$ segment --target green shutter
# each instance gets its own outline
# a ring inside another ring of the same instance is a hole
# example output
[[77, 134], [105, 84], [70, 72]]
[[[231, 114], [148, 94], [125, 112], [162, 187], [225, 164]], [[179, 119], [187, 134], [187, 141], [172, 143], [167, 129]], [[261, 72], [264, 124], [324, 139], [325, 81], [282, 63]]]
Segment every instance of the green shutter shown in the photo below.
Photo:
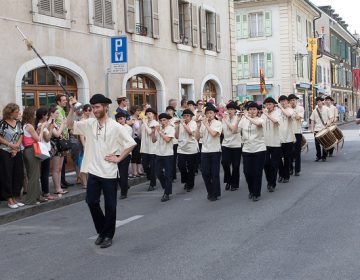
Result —
[[241, 14], [237, 14], [236, 17], [236, 36], [238, 40], [242, 38], [242, 16]]
[[266, 11], [265, 14], [265, 36], [271, 36], [272, 34], [272, 15], [271, 11]]
[[238, 80], [243, 79], [244, 75], [243, 70], [243, 56], [241, 55], [237, 57], [237, 74]]
[[244, 15], [242, 15], [242, 38], [248, 38], [249, 36], [249, 28], [248, 15], [246, 14]]
[[250, 70], [249, 55], [243, 55], [243, 77], [246, 79], [250, 77]]
[[266, 77], [268, 78], [273, 77], [273, 60], [272, 53], [265, 53], [266, 57], [265, 72]]

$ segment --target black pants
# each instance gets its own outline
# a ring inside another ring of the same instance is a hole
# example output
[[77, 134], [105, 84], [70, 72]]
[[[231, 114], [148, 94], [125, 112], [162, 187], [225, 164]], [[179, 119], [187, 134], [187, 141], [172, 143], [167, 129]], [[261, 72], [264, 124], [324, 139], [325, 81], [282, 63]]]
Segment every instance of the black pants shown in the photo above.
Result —
[[277, 173], [278, 175], [279, 166], [281, 158], [282, 150], [281, 152], [281, 147], [270, 147], [266, 146], [267, 149], [265, 157], [264, 169], [265, 175], [269, 186], [276, 187]]
[[199, 153], [198, 151], [197, 156], [196, 171], [194, 172], [198, 173], [198, 169], [201, 168], [201, 157], [202, 143], [198, 143], [199, 147]]
[[140, 139], [136, 137], [134, 139], [137, 145], [136, 145], [132, 151], [131, 159], [131, 163], [140, 164], [141, 164], [141, 156], [140, 151], [141, 143], [141, 139]]
[[176, 170], [178, 154], [177, 153], [178, 144], [174, 144], [173, 147], [173, 153], [174, 151], [173, 160], [173, 178], [174, 180], [177, 179], [176, 172], [177, 174]]
[[201, 170], [203, 179], [209, 196], [212, 197], [217, 197], [221, 195], [220, 182], [220, 168], [221, 152], [214, 152], [210, 153], [202, 153], [201, 156]]
[[[91, 215], [97, 232], [101, 237], [113, 238], [115, 232], [116, 220], [117, 193], [118, 178], [110, 179], [102, 178], [89, 173], [88, 176], [87, 190], [86, 201], [90, 210]], [[100, 206], [100, 201], [101, 191], [104, 195], [105, 215]]]
[[49, 183], [50, 167], [51, 159], [49, 158], [45, 160], [44, 159], [41, 163], [40, 172], [40, 177], [42, 192], [43, 194], [47, 194], [50, 192], [49, 189]]
[[242, 152], [243, 162], [243, 169], [246, 180], [248, 185], [249, 193], [257, 197], [261, 196], [262, 178], [263, 169], [265, 160], [265, 157], [266, 151], [261, 151], [263, 152], [251, 153]]
[[67, 157], [65, 154], [64, 158], [61, 172], [61, 182], [63, 185], [66, 181], [66, 167], [67, 161]]
[[22, 152], [18, 152], [16, 156], [12, 157], [10, 153], [1, 149], [0, 150], [0, 187], [1, 197], [4, 199], [8, 199], [14, 197], [19, 197], [20, 195], [23, 184], [24, 172], [24, 168]]
[[282, 160], [280, 160], [279, 171], [279, 176], [285, 179], [289, 179], [290, 177], [290, 169], [292, 154], [293, 147], [293, 143], [291, 142], [289, 143], [283, 143], [281, 144], [282, 156]]
[[120, 162], [118, 164], [119, 176], [118, 181], [121, 191], [121, 195], [127, 195], [129, 187], [128, 182], [128, 174], [129, 166], [131, 158], [131, 155], [128, 155], [127, 157]]
[[[293, 146], [293, 159], [291, 162], [291, 167], [289, 167], [297, 173], [301, 172], [301, 150], [302, 134], [295, 134], [296, 140], [295, 144]], [[295, 170], [293, 167], [293, 160], [295, 163]]]
[[181, 175], [181, 183], [182, 183], [186, 184], [188, 189], [189, 187], [191, 190], [194, 186], [195, 173], [197, 162], [197, 154], [178, 154], [178, 167], [180, 171]]
[[[318, 141], [315, 136], [316, 157], [318, 159], [326, 159], [327, 157], [327, 151], [321, 146], [319, 141]], [[317, 130], [314, 134], [314, 137], [318, 132]]]
[[142, 153], [141, 156], [143, 168], [147, 176], [147, 178], [150, 182], [150, 186], [156, 187], [156, 155], [154, 154], [150, 154]]
[[240, 177], [240, 164], [241, 160], [242, 148], [241, 147], [237, 148], [231, 148], [222, 146], [222, 155], [221, 162], [223, 167], [224, 173], [224, 183], [230, 184], [232, 187], [237, 188], [239, 187]]
[[173, 170], [173, 157], [172, 155], [170, 156], [156, 156], [156, 173], [157, 177], [159, 180], [163, 189], [164, 189], [164, 194], [168, 195], [172, 194], [172, 190]]

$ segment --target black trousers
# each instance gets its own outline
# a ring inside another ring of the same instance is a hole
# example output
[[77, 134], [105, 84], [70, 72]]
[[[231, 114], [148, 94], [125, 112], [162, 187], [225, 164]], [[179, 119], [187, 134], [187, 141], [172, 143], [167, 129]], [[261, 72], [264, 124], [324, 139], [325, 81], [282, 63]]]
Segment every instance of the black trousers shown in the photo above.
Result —
[[[89, 173], [88, 176], [87, 190], [86, 201], [90, 210], [91, 215], [97, 232], [101, 237], [113, 238], [115, 232], [116, 220], [117, 193], [117, 189], [118, 179], [116, 178], [112, 179], [102, 178]], [[104, 195], [105, 215], [100, 206], [100, 201], [101, 191]]]
[[230, 184], [233, 187], [237, 188], [239, 187], [240, 177], [240, 164], [241, 160], [242, 148], [241, 147], [237, 148], [231, 148], [222, 146], [222, 153], [221, 162], [223, 167], [224, 173], [224, 183]]
[[173, 170], [173, 155], [169, 156], [156, 156], [156, 173], [157, 177], [159, 180], [163, 189], [164, 189], [164, 194], [168, 195], [172, 194], [172, 190]]
[[201, 157], [202, 143], [198, 143], [199, 147], [199, 152], [197, 154], [197, 158], [196, 169], [196, 173], [198, 173], [198, 169], [201, 168]]
[[178, 144], [174, 144], [173, 147], [173, 153], [174, 151], [173, 160], [173, 178], [174, 180], [177, 179], [176, 172], [177, 174], [176, 170], [178, 154], [177, 152]]
[[[291, 161], [291, 167], [289, 167], [297, 173], [301, 172], [301, 148], [302, 134], [295, 134], [296, 140], [295, 144], [293, 146], [293, 158]], [[293, 162], [295, 162], [295, 170], [293, 167]]]
[[265, 175], [269, 186], [276, 187], [276, 183], [281, 157], [282, 152], [281, 147], [272, 147], [266, 146], [267, 149], [265, 157], [264, 169]]
[[147, 178], [150, 182], [150, 186], [156, 187], [156, 155], [154, 154], [150, 154], [142, 153], [141, 156], [143, 168], [147, 176]]
[[[321, 145], [319, 141], [315, 138], [316, 155], [316, 158], [319, 159], [326, 159], [327, 157], [327, 152]], [[314, 134], [314, 137], [318, 132], [317, 130]]]
[[65, 154], [64, 158], [61, 172], [61, 182], [63, 185], [66, 181], [66, 167], [67, 161], [67, 157]]
[[262, 178], [263, 169], [265, 160], [266, 151], [260, 151], [262, 152], [252, 153], [248, 153], [244, 152], [242, 153], [243, 161], [243, 169], [246, 180], [248, 185], [249, 193], [257, 197], [261, 196]]
[[119, 176], [118, 181], [121, 191], [121, 195], [127, 195], [129, 187], [128, 182], [128, 174], [129, 166], [131, 158], [131, 155], [128, 155], [127, 157], [120, 162], [118, 164]]
[[40, 179], [42, 191], [43, 194], [47, 194], [50, 192], [49, 189], [49, 183], [50, 167], [51, 159], [49, 158], [45, 160], [44, 159], [41, 163], [40, 172]]
[[282, 156], [282, 160], [280, 160], [279, 171], [279, 176], [285, 179], [289, 179], [290, 177], [290, 168], [292, 156], [293, 144], [292, 142], [288, 143], [283, 143], [281, 144]]
[[181, 177], [181, 183], [182, 183], [186, 184], [188, 188], [192, 189], [194, 187], [195, 171], [197, 169], [196, 164], [197, 166], [197, 154], [178, 154], [178, 167], [180, 171]]
[[0, 190], [2, 199], [6, 200], [13, 197], [19, 197], [21, 192], [22, 186], [23, 186], [24, 170], [23, 157], [22, 152], [18, 152], [16, 156], [12, 157], [10, 153], [1, 149], [0, 150]]
[[212, 197], [216, 197], [221, 196], [220, 181], [220, 168], [221, 152], [214, 152], [210, 153], [202, 153], [201, 156], [201, 170], [203, 179], [209, 196]]

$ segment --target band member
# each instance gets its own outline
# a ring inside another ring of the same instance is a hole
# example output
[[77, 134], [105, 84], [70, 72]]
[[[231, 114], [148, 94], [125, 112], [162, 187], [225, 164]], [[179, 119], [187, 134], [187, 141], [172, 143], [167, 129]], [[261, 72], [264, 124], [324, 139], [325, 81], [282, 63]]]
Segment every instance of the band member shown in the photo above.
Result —
[[[128, 180], [128, 174], [131, 157], [131, 154], [130, 154], [120, 162], [118, 163], [119, 175], [119, 184], [121, 192], [120, 197], [120, 199], [126, 199], [129, 187]], [[126, 123], [127, 117], [126, 113], [120, 112], [115, 115], [115, 120], [123, 127], [124, 127], [129, 135], [132, 136], [132, 128]]]
[[302, 122], [304, 118], [304, 108], [298, 104], [297, 100], [300, 98], [295, 95], [296, 94], [290, 94], [288, 97], [291, 108], [295, 111], [295, 116], [293, 122], [293, 133], [294, 131], [296, 141], [293, 147], [293, 150], [291, 163], [290, 170], [290, 174], [292, 174], [294, 169], [293, 164], [293, 159], [295, 162], [295, 171], [294, 175], [298, 177], [301, 171], [301, 153], [302, 131]]
[[332, 123], [333, 116], [328, 108], [323, 104], [324, 100], [322, 97], [318, 97], [317, 96], [316, 101], [317, 106], [316, 107], [313, 111], [310, 117], [311, 122], [311, 126], [310, 128], [312, 133], [314, 133], [315, 139], [316, 154], [316, 158], [315, 161], [317, 162], [321, 160], [325, 162], [327, 157], [327, 153], [325, 149], [320, 146], [320, 142], [317, 140], [316, 135], [318, 132], [324, 129]]
[[182, 120], [177, 122], [175, 128], [175, 136], [178, 140], [178, 165], [181, 175], [181, 181], [184, 185], [184, 189], [189, 192], [194, 188], [195, 170], [196, 170], [198, 147], [198, 143], [195, 135], [197, 127], [196, 121], [192, 120], [194, 115], [192, 111], [188, 109], [184, 109], [182, 117]]
[[[329, 109], [332, 116], [333, 116], [331, 125], [336, 125], [339, 116], [338, 111], [338, 109], [333, 105], [334, 101], [332, 97], [330, 96], [326, 96], [325, 99], [325, 104], [328, 108]], [[333, 156], [334, 148], [331, 148], [328, 152], [329, 157], [331, 157]]]
[[282, 152], [282, 160], [280, 160], [279, 171], [279, 178], [277, 182], [288, 183], [290, 178], [290, 169], [293, 147], [295, 141], [295, 137], [293, 129], [293, 121], [295, 117], [295, 111], [290, 107], [288, 99], [286, 95], [281, 95], [278, 100], [279, 102], [278, 107], [281, 111], [280, 128], [280, 136]]
[[189, 100], [187, 103], [188, 109], [189, 109], [195, 114], [197, 110], [197, 106], [195, 102], [193, 100]]
[[264, 120], [258, 117], [259, 109], [258, 103], [251, 102], [247, 104], [247, 110], [244, 114], [244, 116], [241, 120], [239, 125], [242, 137], [242, 140], [244, 144], [242, 149], [243, 165], [243, 171], [248, 185], [249, 193], [248, 197], [254, 201], [259, 201], [261, 194], [262, 180], [262, 176], [265, 159], [266, 149], [263, 131], [263, 126]]
[[267, 181], [268, 182], [267, 187], [269, 192], [273, 192], [276, 186], [276, 183], [281, 156], [282, 152], [281, 148], [280, 135], [280, 131], [279, 131], [281, 115], [279, 110], [275, 107], [277, 103], [273, 98], [269, 97], [264, 100], [265, 108], [261, 117], [264, 120], [263, 127], [264, 138], [266, 147], [266, 154], [265, 158], [264, 169]]
[[158, 142], [156, 153], [156, 175], [159, 180], [164, 191], [163, 197], [161, 198], [161, 202], [165, 202], [169, 200], [172, 193], [173, 167], [173, 140], [175, 136], [175, 129], [170, 123], [171, 116], [166, 113], [163, 113], [159, 115], [160, 126], [155, 127], [155, 133], [153, 136], [153, 142]]
[[[197, 110], [194, 117], [192, 118], [197, 122], [202, 121], [202, 119], [204, 116], [204, 100], [203, 102], [200, 98], [197, 102]], [[197, 157], [197, 160], [195, 174], [198, 174], [198, 170], [201, 165], [201, 156], [202, 144], [202, 140], [201, 138], [198, 140], [199, 150]]]
[[[174, 154], [173, 159], [173, 180], [176, 180], [177, 178], [176, 174], [177, 174], [176, 170], [177, 156], [178, 142], [176, 138], [174, 136], [173, 143], [173, 150]], [[171, 116], [170, 123], [173, 127], [175, 127], [175, 123], [179, 121], [180, 119], [175, 115], [176, 111], [174, 107], [169, 105], [169, 106], [166, 107], [166, 113]]]
[[223, 167], [224, 172], [224, 176], [225, 190], [229, 190], [234, 191], [239, 188], [240, 176], [240, 165], [242, 149], [242, 142], [240, 132], [238, 127], [242, 116], [237, 116], [238, 107], [235, 102], [231, 102], [226, 105], [227, 111], [224, 115], [222, 122], [222, 126], [224, 138], [222, 142], [222, 158], [221, 162]]
[[[91, 151], [88, 158], [88, 177], [86, 201], [89, 207], [98, 236], [95, 242], [96, 245], [100, 245], [101, 248], [106, 248], [112, 245], [112, 239], [114, 235], [116, 222], [117, 189], [118, 179], [117, 181], [118, 168], [117, 164], [128, 157], [136, 143], [126, 129], [108, 116], [109, 105], [113, 102], [101, 94], [96, 94], [91, 97], [90, 101], [95, 117], [80, 121], [74, 123], [74, 106], [77, 102], [75, 98], [70, 97], [70, 110], [67, 121], [68, 127], [73, 129], [74, 135], [81, 135], [86, 136], [87, 146]], [[102, 192], [104, 196], [105, 206], [105, 215], [100, 206], [100, 198]]]
[[141, 146], [140, 151], [142, 160], [142, 164], [148, 180], [151, 181], [147, 191], [153, 191], [156, 186], [156, 157], [157, 143], [153, 143], [152, 139], [155, 132], [155, 127], [159, 126], [159, 123], [155, 120], [156, 112], [152, 108], [148, 108], [145, 112], [145, 117], [142, 124], [141, 129]]
[[215, 106], [209, 104], [205, 110], [205, 117], [202, 118], [202, 121], [198, 121], [197, 124], [196, 137], [202, 139], [201, 164], [201, 170], [203, 179], [206, 186], [207, 191], [208, 195], [208, 200], [212, 201], [216, 201], [221, 196], [220, 181], [220, 160], [221, 156], [220, 135], [222, 131], [222, 126], [221, 122], [215, 119], [215, 115], [218, 111]]

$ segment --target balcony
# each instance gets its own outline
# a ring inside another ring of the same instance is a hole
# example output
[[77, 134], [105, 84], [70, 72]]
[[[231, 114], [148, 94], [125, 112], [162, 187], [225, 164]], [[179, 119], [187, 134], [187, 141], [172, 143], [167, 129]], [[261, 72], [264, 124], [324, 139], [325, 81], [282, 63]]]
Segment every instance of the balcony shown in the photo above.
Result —
[[147, 36], [147, 27], [144, 26], [140, 24], [136, 24], [136, 28], [135, 33], [138, 35], [143, 36]]
[[214, 50], [214, 44], [209, 42], [207, 44], [207, 50]]

